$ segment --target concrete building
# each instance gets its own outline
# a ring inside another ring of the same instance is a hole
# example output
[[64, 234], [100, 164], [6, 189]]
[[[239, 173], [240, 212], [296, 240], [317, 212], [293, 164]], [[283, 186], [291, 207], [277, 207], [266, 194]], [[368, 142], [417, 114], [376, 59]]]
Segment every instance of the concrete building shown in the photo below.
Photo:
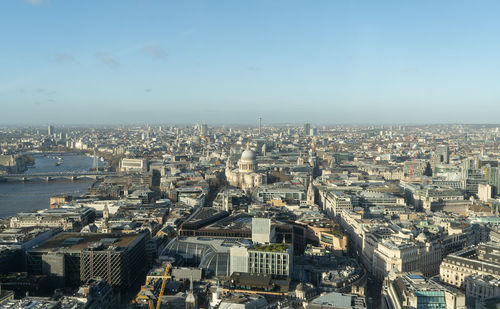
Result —
[[208, 128], [207, 124], [203, 123], [202, 125], [201, 123], [200, 130], [200, 136], [203, 137], [207, 137], [208, 135]]
[[274, 184], [262, 186], [255, 191], [252, 197], [258, 201], [266, 203], [271, 203], [271, 205], [273, 201], [278, 201], [283, 202], [290, 205], [307, 205], [307, 197], [306, 188], [302, 185], [298, 184], [284, 183], [274, 183]]
[[449, 149], [447, 145], [438, 145], [436, 148], [435, 154], [436, 160], [437, 163], [441, 163], [448, 164], [449, 162]]
[[379, 242], [377, 247], [374, 251], [373, 256], [373, 266], [372, 271], [376, 278], [383, 279], [389, 272], [404, 272], [419, 271], [429, 275], [436, 275], [439, 271], [439, 267], [442, 257], [442, 251], [439, 245], [428, 242], [419, 235], [421, 238], [419, 242], [405, 241], [396, 242], [390, 240], [386, 240]]
[[222, 276], [230, 276], [230, 251], [233, 246], [237, 245], [239, 241], [236, 239], [220, 238], [198, 237], [179, 237], [169, 242], [164, 250], [163, 255], [168, 256], [180, 256], [184, 261], [186, 266], [197, 267], [203, 270], [207, 275]]
[[0, 154], [0, 175], [3, 174], [15, 173], [13, 174], [21, 173], [25, 172], [27, 168], [25, 157], [20, 155], [6, 155]]
[[148, 235], [144, 233], [136, 234], [107, 234], [93, 233], [89, 234], [79, 233], [60, 233], [39, 246], [28, 251], [26, 260], [29, 273], [35, 275], [45, 275], [49, 277], [51, 284], [55, 287], [70, 286], [75, 287], [94, 278], [104, 278], [112, 287], [123, 288], [131, 286], [146, 267], [146, 254], [145, 245]]
[[310, 134], [311, 127], [310, 123], [305, 123], [303, 126], [303, 135], [306, 136]]
[[426, 278], [419, 273], [392, 273], [384, 280], [382, 292], [382, 303], [381, 307], [384, 309], [406, 309], [432, 308], [455, 309], [467, 309], [465, 295], [456, 289], [453, 289]]
[[233, 246], [230, 250], [230, 269], [229, 273], [230, 275], [236, 272], [244, 273], [248, 272], [249, 267], [248, 264], [248, 246]]
[[275, 276], [262, 274], [253, 274], [241, 272], [234, 272], [233, 274], [221, 282], [223, 292], [228, 292], [232, 293], [237, 292], [245, 292], [245, 290], [252, 294], [257, 293], [277, 296], [278, 295], [285, 296], [289, 293], [290, 281], [289, 279], [277, 278]]
[[367, 306], [365, 298], [361, 296], [350, 294], [346, 294], [334, 292], [330, 292], [320, 296], [308, 302], [306, 308], [309, 309], [362, 309], [367, 308]]
[[72, 208], [59, 208], [38, 210], [38, 211], [27, 213], [21, 213], [15, 216], [10, 219], [10, 227], [13, 228], [38, 227], [44, 227], [61, 228], [65, 231], [71, 231], [78, 232], [82, 228], [88, 224], [94, 222], [95, 218], [95, 212], [94, 208], [84, 207], [75, 208], [71, 207]]
[[478, 308], [478, 303], [484, 300], [495, 297], [500, 297], [500, 279], [491, 275], [472, 275], [465, 278], [465, 288], [467, 299], [467, 303], [469, 307], [474, 307]]
[[338, 217], [343, 210], [352, 210], [353, 207], [350, 196], [341, 192], [327, 192], [323, 198], [323, 208], [327, 214], [331, 217]]
[[275, 236], [275, 229], [271, 225], [271, 220], [267, 218], [257, 218], [253, 217], [252, 220], [252, 242], [260, 244], [264, 244], [274, 242]]
[[497, 279], [500, 279], [500, 244], [492, 242], [481, 244], [475, 247], [469, 247], [465, 249], [449, 255], [445, 258], [443, 260], [440, 267], [440, 279], [444, 282], [453, 286], [464, 288], [466, 287], [466, 278], [470, 276], [483, 275], [489, 275]]
[[443, 206], [447, 203], [455, 202], [470, 203], [469, 201], [464, 201], [464, 195], [460, 190], [445, 186], [430, 185], [426, 185], [414, 183], [405, 183], [401, 185], [403, 186], [407, 200], [416, 208], [431, 211], [437, 211], [442, 210]]
[[293, 247], [289, 244], [256, 244], [252, 246], [235, 246], [230, 249], [231, 259], [230, 273], [241, 272], [256, 274], [273, 275], [281, 277], [289, 277], [293, 266]]
[[142, 159], [138, 158], [139, 159], [131, 158], [123, 158], [120, 162], [120, 170], [122, 171], [129, 172], [140, 172], [147, 171], [148, 169], [148, 162], [146, 159]]
[[271, 244], [267, 245], [255, 245], [247, 250], [248, 254], [248, 272], [253, 273], [268, 274], [286, 277], [289, 277], [293, 264], [293, 247], [288, 244]]
[[484, 202], [488, 202], [488, 200], [492, 198], [493, 188], [491, 185], [487, 184], [479, 183], [481, 184], [478, 184], [478, 199]]

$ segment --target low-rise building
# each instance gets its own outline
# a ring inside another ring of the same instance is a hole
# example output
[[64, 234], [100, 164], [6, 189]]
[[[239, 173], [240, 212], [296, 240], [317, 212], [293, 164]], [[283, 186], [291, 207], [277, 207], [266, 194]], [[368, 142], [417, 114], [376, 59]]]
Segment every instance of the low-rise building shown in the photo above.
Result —
[[470, 247], [449, 255], [443, 259], [440, 268], [440, 279], [447, 284], [465, 289], [466, 285], [465, 281], [467, 277], [475, 275], [490, 275], [495, 278], [500, 279], [500, 244], [491, 242], [485, 244], [481, 244], [476, 247]]
[[123, 171], [127, 172], [132, 171], [138, 172], [147, 171], [148, 167], [148, 162], [146, 159], [138, 158], [123, 158], [120, 162], [120, 170]]
[[364, 297], [352, 294], [346, 294], [334, 292], [330, 292], [322, 295], [308, 302], [306, 309], [351, 309], [362, 309], [367, 308], [366, 301]]
[[384, 280], [382, 292], [382, 307], [383, 309], [424, 308], [463, 309], [467, 308], [465, 296], [461, 291], [448, 287], [426, 278], [420, 273], [408, 273], [392, 273]]
[[27, 213], [21, 213], [15, 216], [10, 219], [10, 227], [13, 228], [36, 227], [42, 227], [61, 228], [65, 231], [79, 232], [81, 228], [90, 223], [94, 222], [95, 218], [95, 211], [93, 208], [85, 207], [76, 208], [70, 207], [72, 208], [65, 208], [45, 209]]
[[293, 268], [293, 246], [289, 244], [255, 244], [253, 245], [247, 245], [233, 246], [230, 251], [231, 253], [230, 273], [238, 272], [242, 272], [260, 274], [266, 274], [284, 277], [289, 277]]

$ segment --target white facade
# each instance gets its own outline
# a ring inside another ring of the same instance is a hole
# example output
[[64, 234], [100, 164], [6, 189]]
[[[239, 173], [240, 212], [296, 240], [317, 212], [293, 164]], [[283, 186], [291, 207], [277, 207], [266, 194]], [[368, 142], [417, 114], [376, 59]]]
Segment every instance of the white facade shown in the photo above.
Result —
[[271, 220], [267, 218], [252, 218], [252, 242], [255, 243], [259, 243], [264, 244], [272, 242], [274, 239], [274, 229], [271, 228]]
[[225, 173], [227, 180], [231, 186], [238, 187], [246, 191], [253, 191], [254, 188], [258, 187], [263, 184], [267, 183], [267, 178], [266, 174], [257, 172], [258, 165], [257, 165], [255, 152], [247, 149], [243, 152], [239, 161], [238, 162], [238, 169], [231, 169], [232, 164], [230, 160], [227, 161]]
[[237, 246], [230, 248], [230, 273], [239, 272], [276, 275], [278, 276], [289, 277], [293, 266], [293, 246], [290, 244], [271, 244], [267, 245], [258, 245], [253, 247]]
[[248, 272], [248, 257], [247, 248], [242, 246], [233, 246], [230, 250], [230, 268], [229, 275], [231, 275], [235, 272]]
[[352, 210], [353, 208], [350, 197], [340, 192], [327, 192], [324, 199], [324, 208], [327, 214], [332, 217], [336, 217], [340, 215], [343, 210]]
[[478, 197], [481, 201], [486, 202], [490, 199], [492, 198], [492, 186], [488, 184], [480, 184], [482, 183], [478, 184]]
[[465, 303], [466, 297], [462, 292], [448, 287], [430, 279], [425, 278], [419, 273], [403, 272], [405, 273], [391, 273], [384, 281], [382, 292], [382, 297], [381, 308], [386, 309], [406, 309], [431, 308], [462, 309], [467, 308]]
[[144, 159], [123, 158], [120, 162], [120, 170], [128, 172], [129, 171], [136, 171], [138, 172], [147, 170], [147, 161], [148, 160]]
[[440, 268], [440, 279], [446, 283], [458, 287], [465, 287], [465, 281], [468, 276], [479, 275], [491, 275], [500, 279], [499, 275], [500, 273], [500, 265], [495, 264], [487, 261], [480, 261], [455, 255], [450, 255], [442, 261]]
[[289, 276], [292, 268], [292, 264], [293, 254], [291, 250], [292, 246], [289, 246], [287, 251], [262, 251], [258, 249], [248, 249], [248, 272], [251, 273], [268, 274], [282, 276]]
[[473, 298], [474, 300], [478, 301], [493, 297], [500, 297], [500, 281], [499, 279], [489, 275], [475, 275], [467, 277], [465, 280], [466, 292], [467, 297]]

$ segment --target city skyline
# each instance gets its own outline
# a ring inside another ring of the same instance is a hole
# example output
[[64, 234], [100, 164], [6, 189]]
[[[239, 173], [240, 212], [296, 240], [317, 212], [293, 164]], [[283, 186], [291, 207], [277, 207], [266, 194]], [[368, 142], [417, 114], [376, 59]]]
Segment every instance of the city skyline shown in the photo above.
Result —
[[260, 125], [259, 117], [252, 126], [173, 125], [65, 126], [51, 124], [42, 126], [0, 126], [0, 273], [2, 280], [0, 307], [89, 308], [201, 308], [214, 309], [248, 307], [256, 308], [285, 307], [289, 308], [416, 309], [422, 304], [451, 309], [483, 309], [500, 303], [500, 125], [372, 125], [318, 127], [312, 121], [290, 126]]
[[0, 211], [0, 308], [89, 309], [199, 309], [281, 308], [298, 309], [419, 309], [423, 308], [470, 309], [500, 308], [500, 86], [500, 25], [498, 1], [292, 0], [13, 0], [0, 2]]
[[245, 2], [217, 1], [150, 2], [140, 1], [84, 2], [31, 0], [4, 3], [0, 15], [0, 27], [15, 31], [5, 31], [1, 37], [3, 43], [0, 80], [0, 95], [3, 108], [0, 124], [51, 124], [196, 123], [221, 124], [225, 122], [256, 125], [258, 117], [263, 117], [263, 125], [280, 123], [359, 124], [496, 123], [500, 108], [496, 83], [500, 75], [498, 54], [500, 45], [496, 39], [500, 33], [500, 23], [495, 15], [499, 4], [492, 1], [477, 3], [458, 2], [449, 3], [345, 2], [316, 1], [314, 6], [301, 1]]

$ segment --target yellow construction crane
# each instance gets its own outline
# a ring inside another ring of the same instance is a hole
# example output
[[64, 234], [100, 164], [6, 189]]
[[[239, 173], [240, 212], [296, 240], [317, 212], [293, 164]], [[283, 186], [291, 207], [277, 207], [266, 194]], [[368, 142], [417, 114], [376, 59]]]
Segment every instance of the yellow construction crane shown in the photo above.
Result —
[[157, 302], [156, 309], [160, 309], [162, 296], [163, 296], [167, 277], [171, 267], [170, 263], [168, 263], [165, 268], [164, 277], [163, 275], [161, 289], [159, 294]]

